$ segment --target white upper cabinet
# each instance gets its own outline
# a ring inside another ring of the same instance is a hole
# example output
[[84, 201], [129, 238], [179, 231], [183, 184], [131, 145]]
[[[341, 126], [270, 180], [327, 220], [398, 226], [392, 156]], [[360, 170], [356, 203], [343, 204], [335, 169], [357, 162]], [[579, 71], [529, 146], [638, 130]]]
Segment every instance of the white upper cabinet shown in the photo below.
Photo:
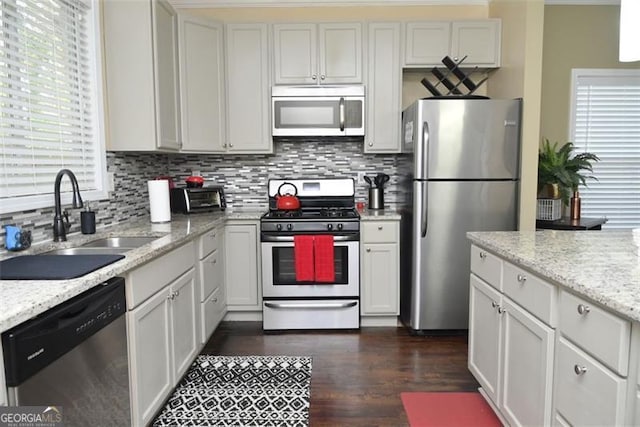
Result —
[[104, 40], [109, 139], [108, 148], [117, 151], [171, 151], [180, 149], [181, 140], [179, 98], [177, 30], [177, 14], [166, 0], [145, 1], [108, 1], [103, 3]]
[[225, 28], [227, 99], [227, 139], [223, 146], [227, 153], [270, 153], [273, 149], [270, 122], [270, 102], [271, 98], [270, 87], [269, 58], [270, 56], [268, 30], [267, 24], [226, 24]]
[[401, 27], [399, 23], [370, 23], [368, 27], [367, 86], [367, 110], [366, 131], [364, 151], [370, 153], [389, 153], [400, 152], [401, 95], [402, 89], [400, 54], [400, 41]]
[[442, 57], [449, 56], [456, 62], [466, 58], [461, 66], [492, 68], [500, 66], [501, 32], [501, 19], [485, 19], [482, 20], [454, 21], [450, 22], [440, 21], [410, 22], [405, 24], [405, 45], [404, 66], [413, 68], [437, 66], [442, 66]]
[[273, 24], [274, 46], [274, 84], [325, 84], [362, 83], [362, 25], [358, 23], [338, 23], [306, 24]]
[[223, 28], [222, 24], [186, 15], [179, 15], [178, 25], [179, 31], [180, 85], [183, 151], [208, 152], [224, 152], [226, 109], [225, 105], [224, 50]]

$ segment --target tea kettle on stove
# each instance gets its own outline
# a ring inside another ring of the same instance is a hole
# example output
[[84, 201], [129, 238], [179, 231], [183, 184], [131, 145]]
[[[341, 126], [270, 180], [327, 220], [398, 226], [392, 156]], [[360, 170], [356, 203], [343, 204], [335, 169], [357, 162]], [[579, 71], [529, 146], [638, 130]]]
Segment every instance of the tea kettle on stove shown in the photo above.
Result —
[[[275, 198], [276, 198], [276, 208], [279, 210], [296, 210], [300, 209], [300, 201], [297, 195], [297, 188], [293, 183], [283, 182], [278, 188], [278, 193]], [[290, 186], [293, 190], [293, 194], [291, 194], [289, 188], [285, 194], [282, 193], [285, 186]]]

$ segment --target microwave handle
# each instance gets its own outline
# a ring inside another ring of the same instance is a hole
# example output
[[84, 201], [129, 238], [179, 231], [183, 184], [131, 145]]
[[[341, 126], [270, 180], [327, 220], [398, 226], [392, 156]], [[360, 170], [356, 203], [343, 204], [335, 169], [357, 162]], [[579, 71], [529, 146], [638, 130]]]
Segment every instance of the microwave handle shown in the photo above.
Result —
[[345, 127], [345, 102], [344, 97], [341, 97], [339, 103], [339, 111], [340, 127], [340, 131], [344, 131]]

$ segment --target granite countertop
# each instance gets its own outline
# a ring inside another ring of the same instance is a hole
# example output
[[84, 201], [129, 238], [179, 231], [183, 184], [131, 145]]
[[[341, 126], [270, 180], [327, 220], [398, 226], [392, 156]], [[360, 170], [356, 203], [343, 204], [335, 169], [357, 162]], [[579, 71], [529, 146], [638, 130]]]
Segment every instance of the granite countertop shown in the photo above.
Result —
[[110, 278], [121, 275], [173, 249], [222, 224], [228, 220], [258, 220], [265, 210], [234, 209], [223, 212], [205, 213], [190, 215], [174, 215], [170, 223], [152, 224], [147, 217], [133, 221], [119, 224], [102, 229], [91, 235], [73, 234], [68, 236], [68, 242], [49, 242], [33, 245], [30, 249], [19, 252], [0, 252], [0, 260], [16, 256], [37, 254], [51, 250], [78, 246], [97, 239], [116, 236], [150, 236], [159, 238], [149, 243], [125, 253], [125, 258], [79, 278], [64, 280], [0, 280], [0, 332], [7, 330], [85, 291]]
[[402, 218], [395, 208], [386, 208], [377, 210], [371, 209], [365, 209], [359, 212], [362, 221], [385, 220], [399, 220]]
[[635, 321], [640, 321], [640, 228], [632, 231], [559, 231], [553, 230], [509, 232], [470, 232], [466, 235], [472, 242], [561, 286], [601, 304], [623, 316]]

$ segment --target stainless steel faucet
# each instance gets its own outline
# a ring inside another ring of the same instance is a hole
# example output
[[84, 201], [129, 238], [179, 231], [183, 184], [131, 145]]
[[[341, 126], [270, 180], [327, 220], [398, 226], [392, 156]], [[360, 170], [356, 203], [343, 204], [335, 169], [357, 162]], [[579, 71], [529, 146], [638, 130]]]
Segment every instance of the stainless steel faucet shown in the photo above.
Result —
[[55, 242], [67, 240], [66, 233], [70, 229], [69, 216], [67, 211], [62, 212], [61, 205], [61, 201], [60, 188], [61, 180], [64, 175], [68, 175], [71, 181], [73, 192], [73, 208], [83, 208], [83, 202], [81, 197], [77, 180], [73, 172], [67, 169], [61, 169], [56, 176], [54, 187], [55, 207], [55, 213], [53, 227], [53, 238]]

